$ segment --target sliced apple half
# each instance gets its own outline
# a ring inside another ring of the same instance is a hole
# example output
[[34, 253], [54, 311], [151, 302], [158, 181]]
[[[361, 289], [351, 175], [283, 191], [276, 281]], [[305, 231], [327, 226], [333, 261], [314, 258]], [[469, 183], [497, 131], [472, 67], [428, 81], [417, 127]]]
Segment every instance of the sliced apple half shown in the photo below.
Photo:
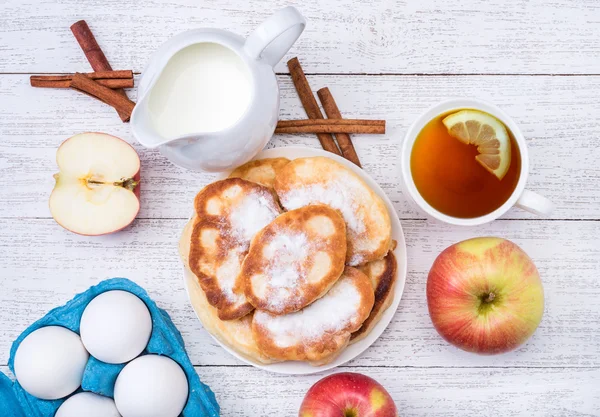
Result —
[[75, 233], [85, 235], [102, 235], [118, 231], [126, 227], [133, 221], [140, 209], [139, 194], [140, 168], [140, 160], [135, 150], [126, 142], [116, 137], [102, 133], [82, 133], [67, 139], [57, 150], [57, 164], [60, 172], [54, 175], [56, 183], [49, 200], [50, 211], [55, 220], [63, 227]]

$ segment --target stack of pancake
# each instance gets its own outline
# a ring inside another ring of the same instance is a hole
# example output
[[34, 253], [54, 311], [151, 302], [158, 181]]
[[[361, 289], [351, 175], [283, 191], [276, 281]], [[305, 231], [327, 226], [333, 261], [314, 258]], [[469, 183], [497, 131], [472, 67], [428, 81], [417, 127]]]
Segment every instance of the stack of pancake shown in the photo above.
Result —
[[195, 214], [186, 226], [180, 242], [180, 250], [183, 261], [196, 278], [189, 288], [192, 303], [206, 330], [231, 349], [253, 362], [265, 364], [289, 360], [304, 361], [316, 366], [332, 362], [348, 344], [363, 339], [374, 327], [393, 300], [397, 264], [393, 252], [390, 216], [383, 201], [358, 175], [326, 156], [294, 159], [276, 158], [251, 161], [232, 172], [229, 178], [210, 184], [200, 191], [194, 201]]

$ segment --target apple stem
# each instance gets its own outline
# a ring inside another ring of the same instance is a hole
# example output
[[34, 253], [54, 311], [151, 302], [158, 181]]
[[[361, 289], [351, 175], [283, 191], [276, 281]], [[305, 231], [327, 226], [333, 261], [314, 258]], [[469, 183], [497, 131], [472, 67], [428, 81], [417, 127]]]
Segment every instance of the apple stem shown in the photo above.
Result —
[[134, 190], [137, 186], [139, 183], [139, 181], [136, 181], [132, 178], [127, 178], [129, 179], [124, 179], [120, 181], [114, 183], [115, 186], [122, 186], [122, 187], [127, 189], [130, 191], [134, 191]]

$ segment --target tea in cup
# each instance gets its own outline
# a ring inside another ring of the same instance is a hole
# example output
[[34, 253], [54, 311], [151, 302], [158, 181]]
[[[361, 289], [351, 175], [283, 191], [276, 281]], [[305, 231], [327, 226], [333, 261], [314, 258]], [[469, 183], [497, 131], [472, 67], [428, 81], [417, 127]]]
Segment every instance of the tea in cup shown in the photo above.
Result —
[[464, 225], [479, 225], [498, 218], [514, 205], [537, 214], [549, 214], [554, 206], [544, 197], [525, 189], [529, 165], [526, 143], [520, 130], [513, 120], [496, 106], [476, 99], [454, 99], [439, 104], [431, 108], [415, 121], [406, 134], [402, 155], [402, 173], [407, 195], [428, 215], [451, 224]]

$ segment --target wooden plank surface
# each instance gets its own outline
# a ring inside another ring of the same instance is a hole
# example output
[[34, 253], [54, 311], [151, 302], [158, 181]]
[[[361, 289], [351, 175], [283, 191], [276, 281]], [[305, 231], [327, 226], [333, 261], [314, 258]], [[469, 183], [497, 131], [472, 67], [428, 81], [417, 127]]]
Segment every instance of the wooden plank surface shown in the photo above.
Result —
[[[432, 73], [436, 74], [509, 73], [554, 74], [559, 73], [600, 74], [600, 38], [597, 33], [600, 22], [600, 4], [595, 0], [536, 0], [513, 2], [502, 0], [469, 0], [454, 2], [431, 0], [415, 1], [309, 0], [270, 1], [266, 0], [246, 2], [235, 0], [197, 2], [193, 0], [108, 2], [96, 0], [87, 1], [45, 0], [26, 2], [19, 0], [4, 0], [0, 17], [0, 72], [67, 72], [89, 68], [68, 27], [82, 17], [87, 20], [114, 68], [142, 70], [152, 52], [167, 39], [181, 31], [203, 27], [217, 27], [230, 30], [245, 36], [277, 9], [289, 4], [297, 6], [307, 19], [308, 24], [304, 34], [290, 53], [302, 55], [309, 73]], [[279, 64], [276, 71], [287, 72], [285, 65]]]
[[[386, 119], [388, 132], [381, 136], [355, 135], [355, 146], [366, 170], [385, 189], [402, 221], [408, 247], [408, 275], [404, 295], [393, 321], [376, 343], [354, 361], [334, 371], [356, 371], [375, 377], [391, 392], [402, 416], [600, 416], [600, 282], [600, 100], [600, 3], [595, 0], [467, 0], [459, 2], [432, 0], [237, 1], [233, 0], [112, 1], [84, 0], [0, 1], [0, 177], [0, 372], [5, 372], [11, 343], [25, 327], [47, 312], [107, 277], [124, 276], [138, 282], [168, 312], [183, 335], [191, 359], [203, 380], [216, 392], [224, 416], [294, 416], [307, 389], [323, 375], [279, 376], [243, 365], [228, 354], [203, 330], [186, 298], [176, 244], [196, 192], [216, 175], [188, 172], [170, 164], [158, 152], [141, 149], [112, 109], [75, 92], [29, 88], [28, 79], [31, 73], [89, 71], [89, 66], [68, 28], [82, 17], [87, 20], [114, 68], [142, 71], [151, 53], [163, 42], [180, 31], [204, 26], [226, 28], [245, 36], [276, 9], [295, 4], [308, 19], [306, 32], [286, 57], [299, 56], [314, 90], [328, 85], [345, 117]], [[404, 132], [421, 112], [444, 98], [472, 95], [500, 105], [521, 127], [529, 145], [531, 165], [529, 188], [550, 197], [558, 207], [553, 215], [541, 219], [515, 208], [500, 220], [478, 228], [460, 228], [426, 221], [403, 197], [398, 176], [398, 159]], [[485, 234], [513, 239], [535, 260], [545, 285], [546, 306], [542, 324], [529, 342], [515, 352], [493, 357], [470, 355], [451, 347], [435, 333], [427, 312], [425, 289], [428, 270], [439, 251], [460, 240]], [[84, 131], [102, 131], [121, 137], [136, 146], [143, 163], [142, 210], [133, 226], [117, 234], [98, 238], [81, 237], [63, 230], [50, 217], [46, 202], [53, 185], [56, 147], [69, 136]], [[284, 65], [280, 62], [281, 119], [305, 116]], [[278, 135], [268, 147], [292, 145], [320, 146], [313, 135]]]
[[[600, 287], [597, 283], [597, 271], [600, 264], [600, 221], [557, 221], [545, 222], [520, 220], [500, 221], [472, 230], [416, 220], [402, 221], [408, 244], [408, 275], [404, 295], [392, 323], [379, 340], [351, 365], [376, 366], [374, 365], [457, 367], [482, 366], [564, 366], [579, 367], [600, 366], [600, 313], [596, 301], [600, 296]], [[182, 283], [182, 268], [177, 251], [177, 241], [186, 220], [139, 220], [129, 229], [121, 233], [92, 239], [75, 235], [62, 229], [52, 219], [0, 219], [0, 249], [4, 258], [0, 271], [0, 363], [7, 364], [10, 344], [27, 325], [55, 306], [64, 303], [75, 294], [104, 279], [112, 277], [128, 277], [143, 286], [163, 309], [167, 310], [184, 336], [190, 357], [195, 365], [228, 365], [240, 363], [221, 349], [202, 328], [188, 302]], [[447, 345], [433, 329], [427, 310], [425, 288], [429, 268], [440, 251], [459, 240], [486, 235], [502, 236], [519, 244], [535, 261], [544, 282], [546, 301], [545, 315], [541, 325], [529, 343], [517, 351], [506, 355], [487, 357], [464, 353]]]
[[[402, 417], [424, 416], [433, 417], [475, 417], [495, 415], [515, 417], [563, 417], [584, 417], [597, 416], [600, 408], [600, 392], [597, 388], [600, 381], [600, 369], [547, 368], [537, 369], [509, 368], [483, 368], [457, 369], [386, 367], [343, 367], [338, 370], [364, 373], [377, 380], [386, 387], [395, 401]], [[267, 416], [296, 416], [302, 400], [309, 387], [323, 376], [331, 373], [298, 377], [271, 374], [249, 367], [212, 367], [195, 367], [201, 380], [209, 385], [215, 393], [221, 408], [221, 415], [229, 417]], [[0, 367], [0, 371], [8, 373], [8, 367]], [[518, 386], [514, 381], [523, 381]]]
[[[506, 110], [519, 124], [529, 144], [531, 166], [529, 188], [545, 195], [555, 202], [557, 208], [550, 218], [559, 219], [600, 218], [600, 121], [600, 77], [462, 76], [432, 77], [406, 76], [311, 76], [310, 81], [314, 90], [329, 85], [345, 117], [387, 119], [387, 133], [383, 135], [354, 135], [354, 142], [365, 170], [382, 186], [394, 203], [400, 218], [423, 218], [422, 214], [406, 203], [401, 191], [399, 172], [400, 146], [408, 126], [428, 107], [446, 98], [456, 96], [474, 96], [494, 102]], [[59, 144], [71, 135], [84, 131], [101, 131], [113, 134], [135, 144], [129, 125], [121, 123], [111, 108], [73, 91], [30, 88], [27, 76], [23, 75], [0, 76], [0, 150], [0, 176], [12, 179], [0, 188], [0, 217], [49, 217], [47, 200], [54, 183], [51, 173], [56, 172], [55, 151]], [[135, 145], [142, 157], [142, 209], [140, 216], [146, 218], [183, 218], [189, 215], [191, 201], [201, 186], [213, 180], [216, 176], [187, 171], [171, 164], [155, 150], [147, 150]], [[295, 90], [288, 76], [279, 76], [282, 93], [281, 119], [305, 117]], [[316, 135], [275, 135], [268, 147], [296, 144], [319, 147]], [[537, 218], [518, 209], [512, 209], [504, 218]]]

